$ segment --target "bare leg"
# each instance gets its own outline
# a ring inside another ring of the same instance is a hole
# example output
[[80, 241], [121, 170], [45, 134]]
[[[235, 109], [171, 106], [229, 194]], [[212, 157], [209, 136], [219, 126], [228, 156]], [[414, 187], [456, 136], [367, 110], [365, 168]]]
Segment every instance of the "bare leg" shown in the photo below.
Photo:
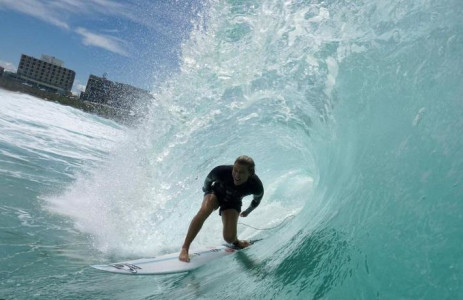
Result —
[[201, 208], [192, 220], [189, 227], [186, 237], [179, 256], [179, 260], [186, 262], [190, 261], [188, 253], [190, 245], [202, 227], [203, 223], [214, 210], [218, 208], [219, 204], [217, 197], [213, 194], [209, 194], [204, 197]]
[[239, 214], [235, 209], [228, 209], [222, 211], [223, 233], [224, 240], [228, 243], [237, 243], [237, 247], [244, 248], [250, 245], [249, 241], [242, 240], [238, 240], [237, 235], [237, 225]]

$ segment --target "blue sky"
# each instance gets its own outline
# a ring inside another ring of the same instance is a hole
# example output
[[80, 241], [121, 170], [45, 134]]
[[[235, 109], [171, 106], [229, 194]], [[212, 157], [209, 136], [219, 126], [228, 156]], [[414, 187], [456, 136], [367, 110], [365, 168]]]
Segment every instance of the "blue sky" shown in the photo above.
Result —
[[39, 58], [43, 54], [51, 55], [64, 61], [65, 67], [74, 70], [76, 74], [73, 92], [84, 87], [90, 74], [101, 76], [106, 72], [108, 79], [129, 84], [146, 89], [151, 90], [169, 75], [177, 70], [181, 43], [188, 35], [201, 8], [199, 0], [183, 0], [179, 1], [169, 0], [129, 0], [123, 1], [95, 0], [0, 0], [0, 66], [15, 72], [22, 53]]

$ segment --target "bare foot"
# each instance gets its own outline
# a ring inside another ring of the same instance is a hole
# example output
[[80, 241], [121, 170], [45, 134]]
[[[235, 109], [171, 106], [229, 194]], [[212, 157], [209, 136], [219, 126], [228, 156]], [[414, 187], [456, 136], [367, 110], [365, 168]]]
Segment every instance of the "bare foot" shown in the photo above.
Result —
[[188, 251], [186, 248], [182, 248], [179, 255], [179, 260], [185, 262], [189, 262], [190, 260], [189, 256]]
[[245, 240], [238, 240], [238, 241], [234, 243], [234, 245], [242, 249], [247, 247], [251, 245], [251, 243], [249, 241]]

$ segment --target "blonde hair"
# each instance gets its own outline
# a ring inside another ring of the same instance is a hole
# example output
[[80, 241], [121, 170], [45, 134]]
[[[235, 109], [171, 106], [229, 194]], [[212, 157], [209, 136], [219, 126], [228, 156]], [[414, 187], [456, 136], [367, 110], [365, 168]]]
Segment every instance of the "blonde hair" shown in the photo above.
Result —
[[255, 175], [255, 165], [254, 160], [250, 157], [245, 155], [241, 155], [235, 160], [235, 164], [239, 164], [247, 166], [249, 171], [251, 175]]

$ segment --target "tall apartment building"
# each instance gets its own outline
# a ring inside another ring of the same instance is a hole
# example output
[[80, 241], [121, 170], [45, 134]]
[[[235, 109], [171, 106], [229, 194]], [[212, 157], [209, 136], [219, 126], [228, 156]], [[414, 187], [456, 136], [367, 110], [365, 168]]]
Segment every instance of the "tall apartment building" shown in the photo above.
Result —
[[33, 57], [22, 54], [20, 62], [17, 71], [18, 77], [27, 82], [51, 92], [62, 94], [69, 94], [72, 88], [75, 77], [75, 71], [63, 67], [63, 63], [62, 61], [50, 56], [42, 55], [42, 59], [37, 59]]
[[114, 107], [129, 109], [138, 104], [147, 104], [151, 101], [153, 97], [148, 91], [125, 84], [112, 81], [109, 80], [104, 77], [99, 77], [94, 75], [90, 75], [87, 83], [85, 92], [81, 92], [80, 99], [84, 100], [108, 105]]

